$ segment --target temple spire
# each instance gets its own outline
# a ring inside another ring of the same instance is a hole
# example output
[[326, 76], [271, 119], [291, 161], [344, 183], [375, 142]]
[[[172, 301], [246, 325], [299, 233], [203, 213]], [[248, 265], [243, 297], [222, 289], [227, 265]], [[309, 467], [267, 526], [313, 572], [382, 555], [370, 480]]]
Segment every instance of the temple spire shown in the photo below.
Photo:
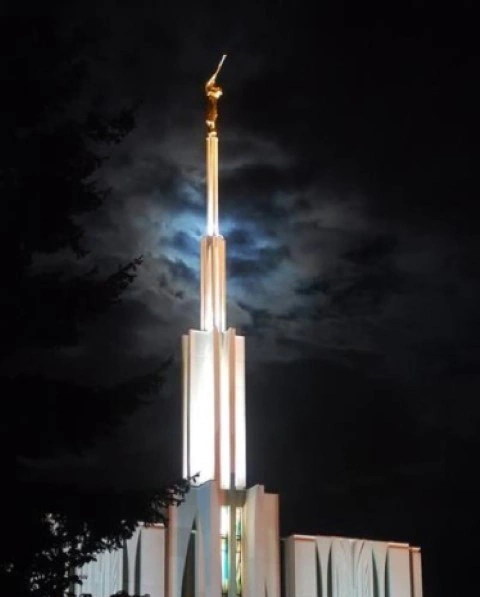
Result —
[[208, 131], [207, 140], [207, 235], [219, 235], [218, 222], [218, 142], [216, 124], [218, 116], [218, 109], [217, 104], [223, 92], [220, 86], [216, 83], [216, 79], [227, 56], [223, 55], [216, 70], [207, 82], [205, 86], [205, 91], [208, 102], [206, 118], [206, 123]]
[[207, 229], [201, 243], [201, 330], [217, 329], [222, 331], [226, 330], [226, 290], [225, 267], [225, 242], [219, 233], [218, 194], [218, 139], [216, 125], [218, 114], [217, 102], [223, 93], [221, 87], [215, 82], [227, 55], [223, 55], [214, 74], [210, 77], [205, 86], [205, 91], [208, 103], [206, 118], [207, 132], [206, 145], [207, 196]]

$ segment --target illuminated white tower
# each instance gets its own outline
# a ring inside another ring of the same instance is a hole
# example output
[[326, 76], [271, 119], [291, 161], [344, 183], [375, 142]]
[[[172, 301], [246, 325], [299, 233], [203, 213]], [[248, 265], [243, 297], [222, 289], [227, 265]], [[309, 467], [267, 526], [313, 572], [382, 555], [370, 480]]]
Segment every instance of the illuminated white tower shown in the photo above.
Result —
[[265, 493], [261, 485], [246, 490], [245, 366], [245, 341], [226, 323], [226, 242], [219, 230], [217, 103], [223, 92], [215, 81], [224, 61], [225, 55], [205, 88], [208, 102], [206, 152], [206, 194], [207, 198], [206, 233], [201, 240], [201, 309], [199, 330], [191, 330], [182, 338], [183, 376], [183, 473], [186, 478], [197, 474], [197, 486], [190, 491], [184, 504], [169, 511], [168, 543], [169, 572], [167, 582], [167, 597], [239, 597], [279, 597], [279, 561], [278, 496]]
[[245, 422], [245, 401], [244, 338], [236, 335], [235, 329], [226, 327], [226, 241], [219, 233], [218, 200], [218, 138], [215, 125], [216, 115], [216, 103], [222, 92], [214, 82], [223, 60], [217, 71], [207, 84], [207, 96], [210, 101], [210, 109], [207, 117], [208, 131], [206, 147], [207, 163], [207, 213], [206, 232], [201, 241], [201, 305], [200, 330], [191, 330], [183, 338], [182, 346], [183, 352], [184, 429], [183, 474], [187, 477], [198, 474], [198, 483], [216, 479], [222, 489], [244, 489], [246, 485]]

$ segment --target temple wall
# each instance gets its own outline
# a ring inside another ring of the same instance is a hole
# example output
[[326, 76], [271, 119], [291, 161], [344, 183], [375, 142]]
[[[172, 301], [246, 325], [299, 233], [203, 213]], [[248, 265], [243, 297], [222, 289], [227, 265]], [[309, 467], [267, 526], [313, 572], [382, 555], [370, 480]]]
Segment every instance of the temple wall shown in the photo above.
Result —
[[75, 586], [75, 595], [89, 595], [93, 597], [109, 597], [125, 590], [130, 595], [148, 595], [152, 597], [165, 597], [165, 567], [166, 529], [161, 525], [153, 525], [149, 527], [140, 526], [126, 543], [123, 549], [108, 551], [98, 554], [97, 559], [85, 565], [78, 572], [83, 584]]
[[[128, 591], [129, 595], [146, 595], [153, 597], [221, 597], [220, 512], [223, 503], [228, 503], [228, 492], [221, 492], [214, 481], [191, 489], [183, 505], [169, 508], [169, 530], [160, 525], [139, 527], [123, 549], [99, 554], [96, 562], [91, 562], [78, 570], [84, 584], [75, 588], [75, 594], [96, 597], [109, 597], [121, 591]], [[423, 597], [420, 549], [407, 544], [335, 537], [295, 535], [286, 538], [284, 545], [284, 597], [403, 597]], [[242, 565], [242, 597], [280, 597], [279, 523], [277, 495], [265, 493], [263, 486], [257, 485], [244, 492], [237, 492], [236, 507], [243, 506]]]
[[[187, 581], [195, 590], [191, 597], [221, 597], [220, 562], [220, 508], [218, 490], [214, 482], [209, 482], [198, 487], [192, 488], [187, 495], [184, 503], [177, 507], [173, 506], [169, 508], [169, 519], [167, 549], [167, 564], [168, 570], [167, 593], [168, 597], [182, 597], [182, 588]], [[194, 546], [193, 569], [189, 569], [188, 561], [189, 547], [192, 541]], [[193, 574], [193, 578], [185, 577]]]
[[378, 597], [422, 597], [421, 561], [420, 550], [403, 543], [393, 543], [336, 537], [322, 537], [294, 535], [285, 540], [285, 597]]
[[279, 525], [278, 495], [265, 493], [263, 485], [257, 485], [247, 490], [244, 513], [245, 519], [244, 554], [244, 588], [243, 597], [280, 597]]

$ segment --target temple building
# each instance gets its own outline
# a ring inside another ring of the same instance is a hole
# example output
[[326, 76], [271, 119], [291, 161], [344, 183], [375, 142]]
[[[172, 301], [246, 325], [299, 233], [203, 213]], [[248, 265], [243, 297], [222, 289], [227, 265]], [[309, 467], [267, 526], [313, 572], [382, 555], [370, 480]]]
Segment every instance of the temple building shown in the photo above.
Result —
[[421, 559], [420, 550], [407, 544], [338, 537], [294, 535], [279, 541], [279, 496], [266, 492], [262, 485], [247, 487], [246, 458], [245, 377], [245, 340], [226, 322], [226, 241], [220, 233], [219, 222], [217, 103], [223, 92], [216, 81], [225, 56], [205, 86], [208, 101], [206, 151], [207, 186], [206, 209], [206, 231], [200, 243], [201, 288], [200, 329], [190, 331], [182, 337], [183, 377], [183, 476], [189, 477], [198, 473], [197, 482], [179, 507], [169, 507], [168, 525], [140, 526], [122, 550], [104, 553], [79, 571], [83, 583], [76, 594], [107, 597], [118, 592], [155, 597], [284, 597], [422, 597]]

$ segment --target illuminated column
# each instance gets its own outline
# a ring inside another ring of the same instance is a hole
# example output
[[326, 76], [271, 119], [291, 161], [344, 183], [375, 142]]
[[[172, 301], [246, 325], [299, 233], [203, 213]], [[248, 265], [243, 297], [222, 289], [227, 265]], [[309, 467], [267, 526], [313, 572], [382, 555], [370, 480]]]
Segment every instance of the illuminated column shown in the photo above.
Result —
[[210, 331], [214, 329], [224, 331], [226, 323], [226, 246], [225, 239], [221, 236], [204, 236], [201, 240], [201, 330]]
[[188, 476], [199, 474], [198, 483], [216, 480], [222, 489], [244, 489], [246, 484], [245, 399], [245, 357], [244, 338], [236, 335], [234, 328], [227, 329], [226, 314], [226, 242], [219, 232], [218, 138], [216, 129], [217, 101], [222, 94], [221, 88], [214, 82], [222, 63], [223, 58], [217, 70], [207, 84], [206, 91], [210, 104], [207, 119], [208, 132], [206, 140], [206, 233], [201, 240], [200, 330], [191, 330], [183, 338], [182, 344], [183, 360], [183, 424], [184, 428], [183, 449], [183, 475]]
[[226, 251], [225, 240], [219, 233], [218, 208], [218, 138], [215, 132], [210, 132], [207, 137], [207, 235], [202, 238], [201, 245], [201, 330], [208, 330], [216, 329], [224, 331], [226, 323]]
[[183, 338], [182, 344], [183, 354], [183, 476], [191, 476], [199, 473], [198, 483], [203, 483], [210, 480], [216, 479], [222, 489], [244, 489], [246, 485], [246, 440], [245, 417], [245, 370], [244, 337], [236, 335], [233, 327], [223, 332], [215, 329], [211, 331], [191, 330]]
[[218, 228], [218, 138], [216, 132], [212, 130], [207, 137], [207, 160], [206, 164], [207, 168], [207, 234], [211, 236], [219, 235]]

